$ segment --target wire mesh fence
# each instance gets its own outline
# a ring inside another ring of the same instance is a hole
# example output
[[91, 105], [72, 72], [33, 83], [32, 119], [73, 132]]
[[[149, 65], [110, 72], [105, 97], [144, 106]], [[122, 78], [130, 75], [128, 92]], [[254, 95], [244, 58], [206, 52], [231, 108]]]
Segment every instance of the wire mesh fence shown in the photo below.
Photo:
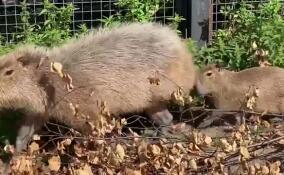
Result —
[[[115, 14], [120, 10], [115, 5], [116, 0], [51, 0], [55, 5], [59, 7], [65, 5], [69, 3], [73, 4], [75, 8], [72, 18], [72, 23], [71, 30], [74, 32], [78, 30], [80, 24], [85, 24], [89, 28], [95, 27], [101, 23], [99, 20], [109, 16]], [[22, 25], [21, 20], [21, 1], [15, 0], [0, 0], [0, 34], [4, 37], [5, 41], [9, 42], [13, 37], [13, 35], [19, 32], [19, 27]], [[44, 22], [44, 17], [39, 15], [43, 7], [43, 0], [27, 0], [27, 7], [29, 11], [32, 23], [36, 24], [40, 24]], [[175, 0], [169, 1], [164, 0], [160, 9], [155, 16], [155, 20], [160, 22], [165, 23], [168, 18], [174, 16], [175, 10]]]
[[[267, 0], [244, 0], [246, 1], [238, 0], [210, 0], [209, 15], [209, 41], [212, 41], [214, 32], [215, 32], [219, 29], [225, 28], [227, 23], [229, 22], [229, 19], [220, 11], [223, 9], [225, 9], [229, 7], [232, 9], [236, 9], [240, 7], [240, 2], [244, 2], [248, 4], [250, 4], [255, 7], [269, 1]], [[254, 10], [256, 9], [252, 9], [250, 10]], [[284, 2], [284, 1], [280, 1], [283, 2]]]

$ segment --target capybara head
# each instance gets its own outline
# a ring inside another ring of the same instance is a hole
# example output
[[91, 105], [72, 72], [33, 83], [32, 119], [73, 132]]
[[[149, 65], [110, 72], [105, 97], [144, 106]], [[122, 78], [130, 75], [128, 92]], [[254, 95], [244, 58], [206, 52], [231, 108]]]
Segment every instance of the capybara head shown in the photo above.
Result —
[[29, 47], [22, 49], [3, 56], [0, 59], [0, 106], [5, 108], [18, 109], [24, 108], [28, 110], [27, 106], [33, 109], [32, 110], [36, 109], [42, 111], [43, 98], [39, 99], [43, 95], [38, 85], [38, 80], [34, 77], [38, 77], [37, 67], [42, 57], [44, 56], [43, 53], [35, 51], [36, 52], [29, 52]]
[[209, 64], [199, 71], [196, 83], [196, 87], [198, 91], [198, 93], [202, 95], [206, 95], [220, 90], [219, 85], [220, 87], [223, 83], [224, 79], [224, 73], [229, 71], [225, 70], [227, 69], [222, 69], [220, 65], [214, 64]]

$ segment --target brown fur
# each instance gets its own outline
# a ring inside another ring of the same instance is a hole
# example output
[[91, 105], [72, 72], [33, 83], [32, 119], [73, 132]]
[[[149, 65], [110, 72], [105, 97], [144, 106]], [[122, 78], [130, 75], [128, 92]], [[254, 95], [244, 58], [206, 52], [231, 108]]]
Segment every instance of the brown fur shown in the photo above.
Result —
[[[44, 50], [43, 48], [23, 47], [16, 51], [3, 57], [0, 62], [0, 107], [16, 109], [24, 109], [27, 118], [24, 121], [24, 127], [20, 128], [19, 136], [18, 150], [22, 149], [24, 141], [20, 141], [24, 134], [31, 135], [40, 125], [38, 121], [45, 121], [50, 118], [54, 118], [59, 121], [68, 124], [77, 129], [82, 130], [86, 121], [82, 116], [89, 116], [92, 121], [96, 119], [96, 115], [100, 110], [97, 104], [104, 100], [111, 113], [116, 115], [131, 112], [139, 112], [145, 110], [157, 124], [167, 124], [171, 123], [172, 117], [166, 108], [166, 102], [170, 99], [171, 93], [180, 86], [187, 92], [193, 87], [195, 79], [195, 70], [193, 65], [191, 56], [187, 51], [185, 46], [174, 31], [167, 27], [152, 23], [142, 24], [134, 23], [132, 24], [125, 24], [119, 27], [110, 29], [101, 29], [96, 32], [91, 33], [78, 39], [73, 39], [61, 47], [56, 48], [49, 50]], [[51, 61], [60, 62], [63, 66], [63, 70], [72, 77], [74, 88], [70, 94], [64, 87], [64, 83], [57, 74], [49, 71]], [[148, 77], [157, 77], [160, 81], [160, 85], [150, 84]], [[75, 117], [73, 111], [70, 107], [71, 102], [74, 106], [78, 104], [79, 116]], [[7, 70], [15, 71], [10, 75], [4, 75]], [[38, 64], [42, 58], [42, 62], [39, 67]], [[32, 131], [26, 131], [33, 127]]]
[[202, 69], [199, 73], [197, 83], [197, 88], [200, 94], [205, 95], [210, 93], [215, 107], [219, 109], [228, 110], [240, 110], [243, 104], [246, 103], [245, 99], [245, 95], [251, 88], [255, 87], [259, 88], [259, 95], [256, 99], [256, 105], [253, 111], [259, 112], [282, 113], [284, 112], [284, 69], [276, 67], [255, 67], [246, 69], [239, 72], [235, 72], [224, 69], [219, 68], [214, 65], [209, 65]]

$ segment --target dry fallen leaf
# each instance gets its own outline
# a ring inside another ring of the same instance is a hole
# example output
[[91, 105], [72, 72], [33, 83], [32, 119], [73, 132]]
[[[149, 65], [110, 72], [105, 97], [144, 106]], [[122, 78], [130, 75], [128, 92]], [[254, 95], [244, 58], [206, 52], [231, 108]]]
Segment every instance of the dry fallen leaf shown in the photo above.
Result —
[[273, 65], [269, 62], [270, 61], [265, 60], [261, 60], [257, 63], [261, 66], [259, 67], [268, 67]]
[[249, 167], [249, 174], [252, 175], [256, 174], [256, 171], [255, 166], [251, 165]]
[[258, 46], [257, 45], [255, 41], [254, 41], [252, 45], [253, 50], [254, 49], [257, 49]]
[[269, 168], [266, 166], [261, 166], [261, 171], [262, 175], [266, 175], [269, 174]]
[[75, 154], [79, 157], [85, 156], [84, 155], [84, 151], [83, 147], [79, 144], [75, 144], [74, 147]]
[[151, 151], [155, 156], [160, 155], [161, 151], [160, 147], [154, 144], [155, 145], [151, 145]]
[[141, 170], [135, 170], [127, 168], [125, 168], [125, 170], [124, 174], [129, 175], [142, 175]]
[[51, 171], [56, 171], [57, 172], [60, 168], [61, 164], [61, 160], [59, 156], [52, 156], [48, 161], [48, 166]]
[[269, 128], [270, 128], [270, 123], [268, 121], [264, 120], [263, 119], [262, 123], [264, 127]]
[[119, 144], [117, 144], [116, 147], [116, 151], [115, 151], [118, 156], [119, 162], [122, 162], [124, 160], [125, 154], [124, 148]]
[[281, 162], [279, 161], [277, 161], [275, 162], [271, 164], [270, 164], [269, 168], [270, 170], [270, 174], [273, 175], [279, 175], [280, 174], [280, 170]]
[[194, 169], [192, 170], [197, 170], [197, 164], [195, 160], [193, 159], [192, 158], [189, 162], [190, 168]]
[[27, 156], [19, 156], [15, 158], [14, 158], [11, 163], [11, 171], [15, 174], [21, 173], [19, 174], [27, 173], [32, 174], [30, 175], [34, 174], [33, 172], [32, 165], [32, 161], [31, 157]]
[[39, 141], [40, 140], [40, 136], [36, 134], [33, 135], [33, 140], [35, 141]]
[[220, 139], [221, 143], [221, 145], [224, 151], [227, 152], [231, 152], [233, 149], [232, 145], [230, 145], [226, 139]]
[[5, 145], [4, 150], [6, 153], [14, 154], [15, 152], [15, 147], [12, 145]]
[[63, 71], [63, 67], [61, 63], [57, 62], [51, 62], [51, 72], [54, 72], [57, 73], [62, 79], [64, 75]]
[[72, 77], [68, 74], [64, 74], [64, 76], [62, 77], [66, 84], [65, 86], [69, 93], [74, 87], [72, 83], [73, 82]]
[[171, 96], [172, 100], [178, 104], [178, 105], [183, 106], [185, 105], [185, 100], [183, 96], [183, 93], [181, 88], [179, 88], [171, 94]]
[[211, 145], [212, 141], [211, 137], [207, 136], [205, 136], [204, 141], [204, 142], [207, 146]]
[[243, 158], [248, 159], [250, 158], [250, 156], [249, 152], [247, 148], [243, 146], [240, 146], [240, 152], [243, 157]]
[[85, 164], [84, 166], [79, 168], [79, 169], [74, 170], [74, 175], [93, 175], [91, 167], [89, 165]]
[[29, 145], [29, 149], [28, 150], [30, 154], [33, 154], [39, 151], [39, 146], [36, 142], [33, 142]]

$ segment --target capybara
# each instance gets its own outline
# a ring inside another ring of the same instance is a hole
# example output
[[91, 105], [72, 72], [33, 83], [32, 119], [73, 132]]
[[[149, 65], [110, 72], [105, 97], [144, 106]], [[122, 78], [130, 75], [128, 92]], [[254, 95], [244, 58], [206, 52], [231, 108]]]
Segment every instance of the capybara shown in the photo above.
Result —
[[237, 72], [232, 71], [222, 68], [215, 64], [211, 64], [206, 66], [199, 72], [198, 77], [196, 82], [196, 86], [198, 91], [200, 95], [206, 95], [210, 94], [213, 103], [216, 108], [228, 111], [235, 111], [247, 108], [246, 104], [249, 97], [246, 97], [246, 94], [250, 93], [255, 90], [259, 91], [255, 96], [256, 101], [255, 102], [253, 109], [255, 112], [280, 113], [284, 113], [284, 69], [277, 67], [254, 67], [250, 68]]
[[[0, 108], [22, 110], [25, 115], [16, 140], [16, 150], [19, 151], [24, 149], [33, 133], [48, 119], [55, 119], [79, 130], [84, 130], [86, 121], [95, 121], [97, 116], [101, 109], [99, 104], [103, 102], [112, 114], [116, 115], [134, 112], [145, 111], [157, 125], [171, 125], [172, 117], [166, 106], [171, 94], [180, 87], [187, 92], [191, 90], [195, 82], [195, 70], [190, 53], [175, 31], [166, 26], [155, 23], [128, 23], [112, 28], [102, 28], [78, 38], [71, 39], [62, 46], [49, 49], [31, 46], [23, 46], [1, 58], [0, 63]], [[64, 72], [64, 76], [55, 71], [51, 71], [51, 63], [54, 65], [60, 63]], [[65, 88], [68, 83], [69, 91]]]

